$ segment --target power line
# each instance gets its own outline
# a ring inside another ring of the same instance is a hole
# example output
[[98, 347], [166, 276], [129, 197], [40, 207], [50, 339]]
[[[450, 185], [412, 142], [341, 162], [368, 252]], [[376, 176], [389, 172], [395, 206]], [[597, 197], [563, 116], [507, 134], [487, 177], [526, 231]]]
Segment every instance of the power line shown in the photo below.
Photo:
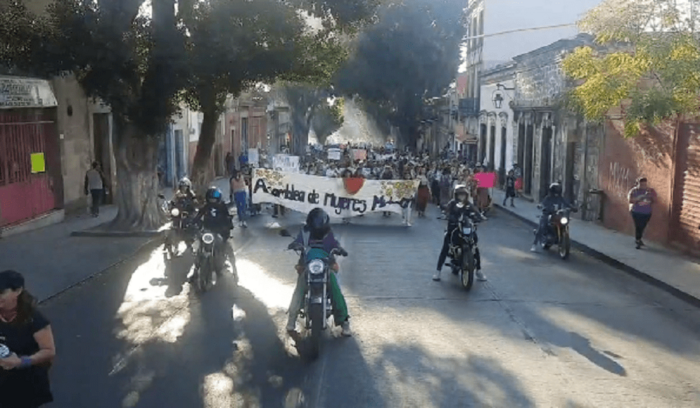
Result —
[[564, 24], [548, 26], [518, 29], [510, 30], [496, 33], [488, 34], [483, 34], [475, 36], [467, 37], [466, 36], [465, 40], [471, 40], [484, 38], [503, 35], [508, 34], [520, 32], [530, 31], [534, 31], [552, 29], [559, 28], [572, 27], [577, 25], [574, 23], [567, 23], [569, 24]]

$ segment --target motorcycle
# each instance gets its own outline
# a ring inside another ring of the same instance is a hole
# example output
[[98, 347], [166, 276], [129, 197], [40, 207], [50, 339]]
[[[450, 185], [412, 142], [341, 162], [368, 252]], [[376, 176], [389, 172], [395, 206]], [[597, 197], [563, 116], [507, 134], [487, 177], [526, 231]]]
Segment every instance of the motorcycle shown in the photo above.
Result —
[[180, 241], [184, 239], [189, 249], [193, 243], [192, 220], [191, 213], [182, 208], [178, 208], [173, 202], [170, 202], [169, 207], [169, 211], [171, 222], [171, 227], [166, 233], [164, 239], [164, 246], [170, 257], [173, 257], [176, 253]]
[[[305, 328], [310, 331], [310, 353], [312, 358], [318, 357], [320, 350], [320, 344], [321, 332], [328, 327], [327, 322], [328, 318], [332, 315], [332, 305], [329, 291], [331, 268], [334, 262], [333, 257], [337, 255], [345, 257], [349, 254], [342, 248], [332, 249], [329, 258], [308, 260], [306, 263], [304, 271], [306, 278], [307, 288], [300, 316], [305, 317]], [[304, 257], [306, 248], [301, 244], [296, 243], [291, 243], [289, 249], [301, 252]]]
[[[541, 215], [550, 217], [542, 242], [539, 243], [544, 250], [547, 250], [553, 246], [556, 245], [558, 249], [558, 253], [561, 259], [566, 260], [570, 254], [570, 235], [569, 231], [570, 215], [571, 212], [577, 213], [577, 208], [562, 208], [564, 209], [559, 209], [549, 215]], [[542, 205], [538, 205], [538, 209], [542, 209]], [[537, 229], [535, 229], [535, 234], [537, 234]]]
[[462, 287], [468, 292], [473, 285], [476, 267], [475, 259], [477, 246], [476, 245], [476, 234], [478, 222], [467, 215], [462, 215], [459, 221], [459, 227], [452, 232], [453, 236], [451, 237], [448, 255], [451, 261], [445, 265], [451, 268], [453, 274], [458, 276]]
[[191, 282], [195, 289], [199, 293], [203, 293], [210, 290], [216, 285], [218, 276], [217, 254], [216, 240], [221, 238], [216, 233], [200, 227], [193, 245], [193, 251], [195, 255], [195, 260], [194, 271]]

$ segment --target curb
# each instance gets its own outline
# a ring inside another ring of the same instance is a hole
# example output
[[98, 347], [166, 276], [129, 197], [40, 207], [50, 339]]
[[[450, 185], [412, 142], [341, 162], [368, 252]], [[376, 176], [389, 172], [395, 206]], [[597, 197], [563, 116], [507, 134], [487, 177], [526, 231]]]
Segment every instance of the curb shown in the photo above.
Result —
[[71, 232], [70, 236], [75, 237], [102, 237], [137, 238], [156, 238], [162, 235], [164, 231], [148, 231], [126, 232], [114, 231], [84, 230], [82, 231], [77, 231]]
[[[640, 270], [626, 264], [586, 245], [572, 238], [571, 241], [573, 247], [584, 253], [634, 277], [652, 285], [691, 305], [700, 309], [700, 299], [652, 276]], [[494, 202], [493, 205], [507, 214], [524, 222], [533, 226], [537, 227], [538, 223], [526, 217], [511, 211], [501, 205]]]
[[72, 284], [45, 298], [38, 301], [39, 305], [43, 304], [60, 296], [70, 290], [89, 282], [93, 279], [100, 276], [111, 269], [131, 260], [145, 250], [151, 248], [155, 244], [160, 245], [160, 242], [155, 238], [153, 238], [148, 240], [131, 253], [123, 257], [105, 268], [98, 271]]

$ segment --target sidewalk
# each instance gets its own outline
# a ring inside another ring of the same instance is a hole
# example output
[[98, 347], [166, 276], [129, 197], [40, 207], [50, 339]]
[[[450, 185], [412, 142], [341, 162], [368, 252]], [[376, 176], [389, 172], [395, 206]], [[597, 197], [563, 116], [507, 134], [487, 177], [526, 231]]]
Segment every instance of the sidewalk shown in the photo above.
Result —
[[[609, 264], [619, 268], [657, 286], [694, 305], [700, 305], [700, 262], [653, 243], [647, 243], [648, 247], [641, 250], [635, 250], [633, 237], [603, 227], [592, 222], [588, 222], [577, 219], [571, 219], [571, 240], [574, 245]], [[494, 204], [503, 210], [535, 226], [538, 221], [537, 216], [541, 214], [534, 203], [520, 199], [515, 200], [516, 207], [502, 206], [505, 193], [497, 189], [492, 189]]]
[[[99, 217], [95, 218], [85, 213], [72, 217], [68, 217], [62, 222], [39, 229], [0, 239], [0, 270], [13, 269], [23, 274], [29, 291], [41, 301], [56, 295], [131, 257], [147, 244], [152, 241], [153, 237], [123, 237], [119, 236], [83, 237], [70, 236], [73, 232], [89, 230], [114, 219], [117, 213], [117, 206], [102, 206]], [[218, 179], [212, 182], [222, 189], [223, 194], [228, 197], [227, 179]], [[174, 193], [170, 187], [161, 191], [169, 200]]]
[[69, 236], [73, 231], [89, 229], [111, 220], [116, 216], [117, 208], [113, 206], [103, 206], [98, 218], [85, 214], [76, 217], [68, 218], [63, 222], [40, 229], [8, 237], [0, 240], [0, 270], [13, 269], [19, 271], [25, 276], [27, 289], [40, 300], [44, 300], [73, 286], [135, 254], [149, 240], [144, 238], [90, 238]]

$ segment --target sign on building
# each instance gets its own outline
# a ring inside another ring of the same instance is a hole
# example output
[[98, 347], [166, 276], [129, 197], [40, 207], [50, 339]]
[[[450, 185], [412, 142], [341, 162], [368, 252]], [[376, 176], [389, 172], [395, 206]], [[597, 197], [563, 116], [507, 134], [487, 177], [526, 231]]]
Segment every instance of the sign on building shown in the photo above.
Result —
[[0, 76], [0, 109], [33, 108], [39, 108], [54, 107], [58, 105], [54, 94], [48, 81], [39, 79], [14, 77]]

